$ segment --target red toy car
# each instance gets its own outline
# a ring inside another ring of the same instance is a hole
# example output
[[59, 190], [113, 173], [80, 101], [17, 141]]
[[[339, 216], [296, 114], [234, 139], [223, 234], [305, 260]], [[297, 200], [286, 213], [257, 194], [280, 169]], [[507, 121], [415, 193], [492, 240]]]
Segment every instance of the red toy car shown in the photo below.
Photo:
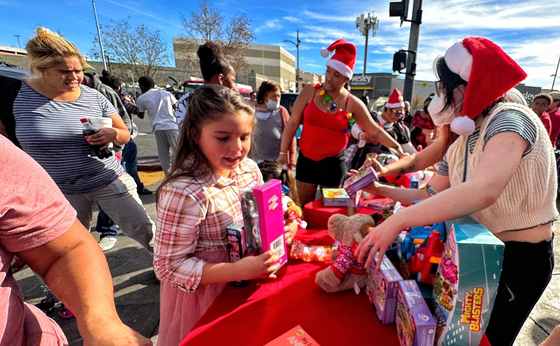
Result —
[[411, 258], [409, 262], [409, 270], [411, 274], [417, 274], [417, 281], [423, 283], [432, 284], [435, 279], [439, 262], [443, 251], [444, 245], [443, 241], [439, 239], [441, 235], [439, 231], [433, 230], [424, 241]]

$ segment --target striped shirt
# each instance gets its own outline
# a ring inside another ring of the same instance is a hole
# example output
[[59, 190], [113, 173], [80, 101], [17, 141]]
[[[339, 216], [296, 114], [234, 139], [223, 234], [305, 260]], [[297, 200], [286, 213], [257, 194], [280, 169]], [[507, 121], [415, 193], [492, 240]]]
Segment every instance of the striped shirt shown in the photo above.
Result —
[[226, 227], [233, 223], [243, 223], [243, 219], [240, 201], [240, 192], [249, 186], [262, 183], [262, 176], [256, 163], [247, 157], [231, 174], [229, 178], [209, 174], [200, 178], [182, 177], [162, 186], [157, 209], [157, 228], [154, 247], [154, 269], [158, 277], [163, 281], [169, 281], [177, 288], [187, 291], [194, 291], [200, 283], [205, 262], [196, 256], [198, 252], [221, 251], [227, 251]]
[[24, 151], [39, 163], [49, 174], [64, 194], [79, 194], [93, 191], [108, 185], [124, 172], [114, 155], [106, 159], [99, 159], [92, 148], [84, 138], [82, 125], [79, 119], [91, 117], [106, 117], [117, 114], [116, 110], [104, 96], [97, 91], [86, 86], [80, 86], [81, 92], [79, 98], [74, 101], [60, 101], [50, 99], [36, 92], [24, 82], [14, 103], [14, 116], [16, 123], [16, 135]]
[[[517, 133], [529, 143], [522, 156], [523, 157], [530, 153], [533, 149], [536, 138], [537, 129], [530, 119], [517, 110], [507, 110], [498, 114], [492, 119], [488, 125], [487, 130], [483, 139], [485, 144], [495, 135], [504, 132], [513, 132]], [[476, 143], [478, 141], [480, 134], [480, 126], [468, 138], [469, 153], [472, 154]], [[448, 163], [446, 154], [437, 170], [437, 174], [445, 176], [449, 176]]]

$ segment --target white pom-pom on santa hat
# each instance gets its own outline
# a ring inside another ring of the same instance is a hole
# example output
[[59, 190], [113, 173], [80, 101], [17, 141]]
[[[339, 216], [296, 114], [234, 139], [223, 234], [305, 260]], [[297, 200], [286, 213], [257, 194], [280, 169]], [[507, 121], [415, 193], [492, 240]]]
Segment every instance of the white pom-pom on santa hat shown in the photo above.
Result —
[[472, 134], [475, 130], [475, 124], [473, 120], [469, 117], [467, 116], [462, 116], [455, 118], [452, 122], [450, 126], [451, 130], [452, 131], [460, 136], [467, 136]]
[[353, 75], [353, 71], [355, 63], [356, 57], [356, 49], [354, 44], [348, 42], [341, 38], [334, 42], [327, 48], [322, 48], [320, 53], [323, 58], [327, 58], [333, 51], [334, 53], [329, 61], [327, 61], [327, 66], [331, 67], [349, 79], [351, 79]]

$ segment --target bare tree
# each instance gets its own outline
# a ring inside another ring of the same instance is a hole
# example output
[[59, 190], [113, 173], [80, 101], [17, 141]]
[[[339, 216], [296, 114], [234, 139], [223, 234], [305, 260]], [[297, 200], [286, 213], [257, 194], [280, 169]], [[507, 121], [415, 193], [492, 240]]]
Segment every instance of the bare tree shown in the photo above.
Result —
[[[133, 28], [130, 24], [130, 16], [128, 19], [119, 21], [111, 21], [110, 24], [100, 25], [100, 28], [105, 54], [110, 57], [112, 63], [121, 63], [129, 66], [137, 77], [145, 75], [153, 77], [160, 67], [168, 63], [170, 56], [168, 52], [168, 46], [160, 36], [159, 31], [151, 32], [146, 26], [142, 24]], [[101, 57], [97, 33], [94, 36], [94, 47], [90, 52], [95, 58], [100, 59]]]
[[229, 22], [209, 4], [207, 0], [202, 0], [199, 4], [199, 12], [190, 12], [190, 17], [181, 16], [184, 29], [182, 51], [191, 58], [181, 59], [183, 62], [183, 66], [178, 67], [183, 69], [193, 76], [200, 76], [200, 71], [195, 53], [198, 46], [205, 41], [213, 41], [221, 47], [222, 52], [227, 58], [237, 72], [242, 72], [246, 71], [248, 66], [244, 58], [244, 50], [247, 49], [251, 41], [255, 39], [254, 33], [251, 27], [251, 20], [244, 15], [234, 16]]

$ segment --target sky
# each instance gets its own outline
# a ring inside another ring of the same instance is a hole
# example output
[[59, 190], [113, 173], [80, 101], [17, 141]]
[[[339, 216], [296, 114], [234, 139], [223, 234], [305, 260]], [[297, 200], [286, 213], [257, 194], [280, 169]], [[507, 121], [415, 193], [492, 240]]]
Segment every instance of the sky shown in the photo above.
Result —
[[[357, 46], [356, 74], [364, 72], [365, 38], [355, 26], [358, 15], [370, 13], [379, 20], [379, 28], [375, 37], [369, 36], [366, 73], [391, 72], [393, 55], [399, 49], [408, 49], [410, 23], [405, 22], [401, 28], [399, 17], [389, 17], [389, 0], [283, 0], [279, 1], [209, 0], [209, 4], [224, 16], [226, 23], [233, 16], [246, 14], [256, 38], [252, 43], [282, 46], [296, 57], [296, 46], [283, 40], [296, 41], [296, 30], [300, 32], [300, 68], [304, 71], [319, 74], [324, 74], [326, 60], [320, 56], [320, 49], [343, 37]], [[557, 1], [497, 0], [425, 0], [418, 48], [416, 79], [434, 81], [433, 61], [457, 40], [470, 36], [485, 36], [503, 48], [528, 74], [525, 85], [550, 89], [560, 56], [560, 24]], [[91, 50], [96, 29], [92, 0], [0, 0], [0, 45], [18, 47], [18, 34], [22, 48], [37, 28], [43, 26], [60, 33], [74, 44], [87, 56]], [[95, 4], [99, 21], [102, 25], [129, 18], [132, 25], [144, 24], [150, 31], [159, 31], [172, 53], [172, 38], [183, 35], [182, 19], [199, 10], [199, 0], [96, 0]], [[556, 80], [555, 89], [560, 89], [560, 81]], [[410, 0], [410, 9], [414, 0]]]

